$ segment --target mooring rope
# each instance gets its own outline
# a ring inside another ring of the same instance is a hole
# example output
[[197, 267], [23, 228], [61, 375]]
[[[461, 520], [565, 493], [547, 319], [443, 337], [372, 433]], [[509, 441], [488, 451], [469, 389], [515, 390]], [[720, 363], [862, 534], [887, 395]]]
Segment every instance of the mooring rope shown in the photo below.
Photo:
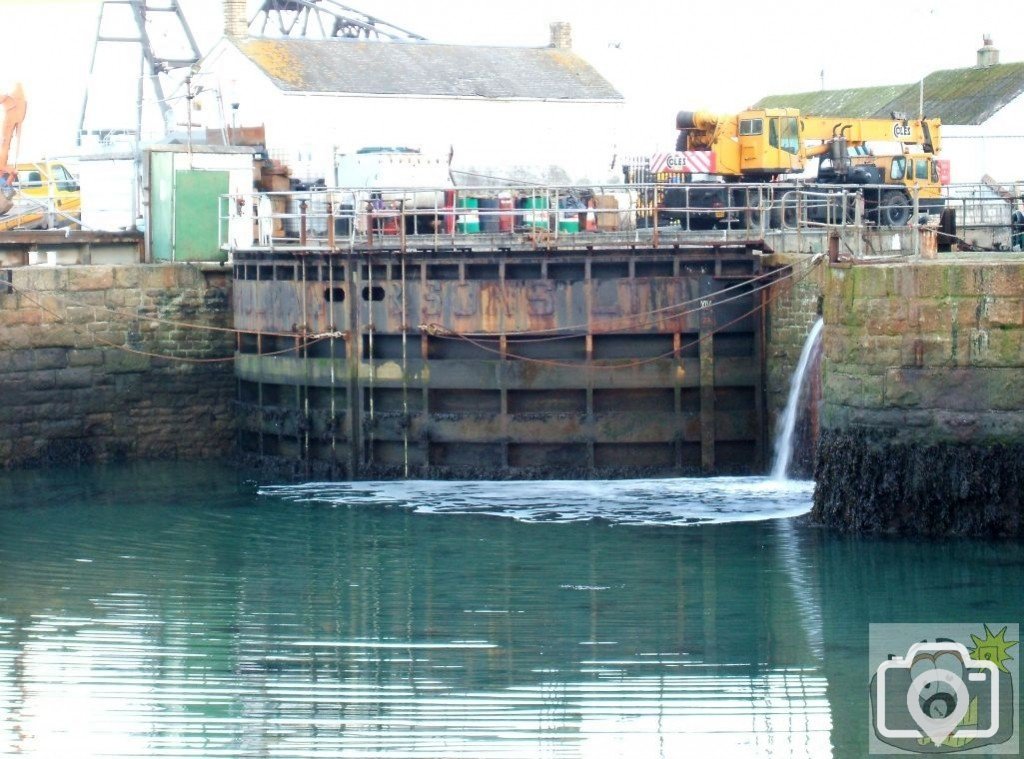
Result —
[[[825, 258], [822, 254], [815, 254], [796, 280], [796, 272], [793, 268], [779, 276], [777, 271], [764, 273], [716, 292], [623, 317], [628, 320], [636, 321], [660, 314], [666, 314], [655, 321], [661, 322], [698, 312], [710, 306], [704, 304], [694, 308], [679, 310], [696, 303], [712, 300], [711, 308], [760, 292], [769, 287], [789, 281], [793, 284], [802, 280]], [[101, 311], [132, 321], [138, 320], [169, 326], [228, 334], [268, 337], [299, 338], [302, 342], [289, 348], [268, 352], [260, 352], [259, 356], [275, 356], [298, 351], [325, 339], [343, 339], [349, 334], [337, 330], [319, 333], [258, 331], [194, 323], [131, 312], [107, 305], [90, 304], [67, 297], [53, 296], [60, 299], [64, 307], [73, 306], [88, 309], [94, 312]], [[7, 282], [1, 283], [79, 334], [88, 335], [97, 342], [132, 354], [187, 363], [222, 363], [235, 360], [235, 356], [203, 358], [181, 356], [147, 351], [116, 343], [86, 330], [85, 326], [68, 322], [66, 317], [44, 305], [31, 295], [53, 294], [53, 291], [28, 288]], [[528, 357], [493, 348], [481, 342], [482, 337], [473, 333], [462, 333], [434, 323], [417, 325], [420, 332], [443, 339], [462, 339], [484, 350], [504, 357], [556, 366], [581, 366], [575, 363]], [[506, 342], [521, 343], [535, 343], [576, 338], [588, 333], [579, 331], [588, 325], [575, 325], [567, 327], [506, 333]], [[679, 350], [689, 347], [761, 309], [760, 305], [700, 338], [680, 346]], [[630, 368], [672, 356], [676, 353], [674, 349], [662, 355], [625, 364], [610, 364], [608, 368]], [[736, 289], [749, 287], [752, 282], [762, 282], [757, 287], [717, 300], [722, 295]], [[608, 330], [602, 334], [624, 332], [635, 328], [627, 325]], [[764, 305], [778, 297], [777, 292]], [[371, 323], [371, 362], [373, 336]], [[520, 337], [508, 340], [508, 334]], [[372, 298], [372, 278], [370, 292]]]
[[[776, 284], [787, 282], [788, 286], [777, 290], [764, 301], [735, 318], [716, 327], [708, 333], [659, 355], [623, 363], [606, 363], [609, 359], [597, 364], [594, 360], [583, 362], [575, 362], [536, 358], [508, 352], [487, 344], [480, 336], [473, 337], [473, 333], [463, 333], [435, 323], [419, 325], [419, 329], [429, 335], [442, 339], [455, 339], [462, 340], [486, 352], [494, 354], [506, 359], [512, 359], [546, 366], [566, 368], [611, 369], [615, 370], [630, 369], [673, 357], [683, 350], [694, 346], [765, 308], [772, 302], [808, 276], [824, 259], [824, 254], [817, 254], [811, 259], [811, 263], [798, 275], [793, 270], [776, 279], [729, 299], [732, 300], [761, 292]], [[690, 310], [679, 314], [674, 318], [715, 306], [728, 301], [720, 301], [719, 303]], [[494, 338], [501, 337], [495, 333]]]

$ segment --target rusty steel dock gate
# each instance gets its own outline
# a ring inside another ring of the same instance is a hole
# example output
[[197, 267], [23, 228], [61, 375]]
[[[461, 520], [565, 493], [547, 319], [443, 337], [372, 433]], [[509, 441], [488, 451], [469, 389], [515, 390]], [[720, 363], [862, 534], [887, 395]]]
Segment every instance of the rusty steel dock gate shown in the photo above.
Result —
[[468, 247], [417, 249], [404, 239], [372, 240], [345, 250], [297, 246], [233, 251], [234, 319], [240, 334], [236, 359], [240, 414], [239, 450], [244, 461], [287, 476], [330, 479], [417, 478], [580, 478], [764, 472], [766, 465], [764, 335], [761, 257], [745, 244], [687, 245], [600, 240], [490, 245], [478, 238]]

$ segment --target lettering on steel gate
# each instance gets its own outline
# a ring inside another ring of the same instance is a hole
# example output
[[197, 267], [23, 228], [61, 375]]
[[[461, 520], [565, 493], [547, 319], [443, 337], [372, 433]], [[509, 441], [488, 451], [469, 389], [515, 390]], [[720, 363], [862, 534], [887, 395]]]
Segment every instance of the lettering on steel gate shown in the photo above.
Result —
[[555, 287], [553, 282], [547, 281], [534, 282], [530, 284], [527, 295], [528, 313], [532, 316], [552, 316], [555, 312]]
[[478, 313], [479, 309], [480, 296], [479, 283], [473, 282], [460, 282], [455, 285], [452, 301], [453, 305], [453, 315], [462, 318], [474, 316]]
[[423, 288], [421, 313], [424, 319], [433, 317], [440, 318], [443, 312], [441, 283], [436, 281], [428, 281]]

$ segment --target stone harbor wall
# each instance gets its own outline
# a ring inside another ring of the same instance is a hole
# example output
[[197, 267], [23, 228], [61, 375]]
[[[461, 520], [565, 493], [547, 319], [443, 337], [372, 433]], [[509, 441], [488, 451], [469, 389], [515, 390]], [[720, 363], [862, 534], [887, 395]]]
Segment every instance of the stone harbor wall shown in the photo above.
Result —
[[0, 461], [6, 468], [75, 464], [134, 459], [205, 459], [231, 456], [233, 441], [235, 384], [231, 359], [236, 342], [232, 333], [210, 331], [200, 326], [231, 327], [230, 272], [226, 267], [166, 264], [162, 265], [19, 267], [0, 271]]
[[832, 266], [828, 271], [825, 294], [824, 395], [813, 519], [848, 530], [936, 535], [1023, 535], [1022, 502], [1024, 495], [1024, 258], [1008, 256], [998, 262], [928, 261], [890, 265]]
[[[792, 377], [808, 334], [820, 315], [823, 288], [826, 266], [822, 263], [803, 275], [812, 258], [805, 254], [776, 254], [771, 257], [771, 266], [792, 266], [798, 274], [773, 286], [769, 292], [771, 301], [766, 313], [766, 344], [765, 357], [766, 397], [768, 426], [767, 433], [768, 440], [774, 442], [778, 422], [785, 409]], [[808, 383], [801, 406], [806, 412], [798, 416], [798, 426], [795, 431], [794, 459], [789, 470], [791, 476], [809, 479], [813, 473], [817, 415], [812, 401], [816, 392], [820, 393], [820, 384], [816, 380]]]

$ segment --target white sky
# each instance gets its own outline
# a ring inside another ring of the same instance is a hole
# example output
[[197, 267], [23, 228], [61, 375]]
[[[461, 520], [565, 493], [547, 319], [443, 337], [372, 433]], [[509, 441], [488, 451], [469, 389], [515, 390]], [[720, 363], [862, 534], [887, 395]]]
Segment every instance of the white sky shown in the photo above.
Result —
[[[674, 112], [684, 109], [740, 110], [766, 94], [820, 89], [822, 69], [827, 89], [912, 82], [934, 69], [972, 66], [984, 32], [992, 34], [1004, 62], [1024, 60], [1021, 0], [960, 1], [956, 0], [862, 0], [858, 3], [772, 2], [695, 3], [678, 0], [517, 0], [499, 3], [482, 0], [349, 0], [345, 3], [428, 37], [431, 41], [501, 45], [546, 45], [551, 21], [571, 21], [575, 49], [615, 84], [627, 99], [639, 150], [670, 149], [674, 142]], [[22, 159], [65, 154], [73, 149], [101, 3], [97, 0], [0, 0], [0, 17], [5, 39], [0, 85], [4, 92], [14, 81], [22, 81], [30, 103], [20, 153]], [[220, 0], [178, 0], [204, 53], [218, 40], [222, 29]], [[135, 90], [130, 83], [135, 64], [122, 63], [92, 83], [91, 102], [134, 104]], [[261, 0], [248, 0], [252, 12]]]

